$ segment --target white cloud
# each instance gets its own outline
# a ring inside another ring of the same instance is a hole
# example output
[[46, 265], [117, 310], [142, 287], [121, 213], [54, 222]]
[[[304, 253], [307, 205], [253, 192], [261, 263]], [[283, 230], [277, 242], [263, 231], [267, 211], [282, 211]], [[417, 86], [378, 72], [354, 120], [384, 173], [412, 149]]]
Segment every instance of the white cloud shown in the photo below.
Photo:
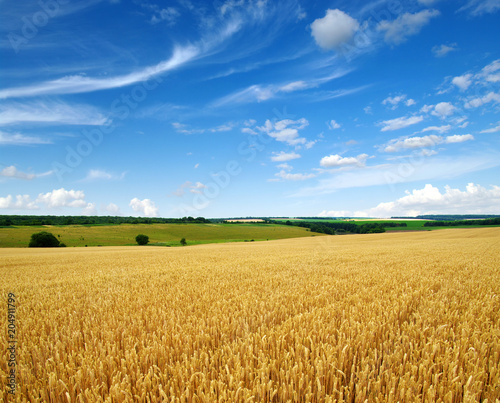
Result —
[[426, 128], [425, 128], [420, 132], [422, 133], [430, 131], [435, 131], [441, 133], [441, 134], [444, 133], [448, 132], [451, 128], [453, 126], [449, 125], [444, 125], [442, 126], [430, 126]]
[[8, 133], [0, 130], [0, 145], [19, 145], [23, 146], [45, 144], [51, 144], [51, 142], [43, 139], [39, 137], [27, 136], [23, 134], [19, 133]]
[[405, 105], [409, 107], [412, 106], [416, 104], [416, 101], [412, 99], [409, 99], [405, 101]]
[[113, 203], [109, 203], [108, 205], [104, 206], [103, 210], [113, 215], [121, 215], [121, 213], [120, 209], [117, 205]]
[[419, 3], [425, 6], [430, 6], [438, 2], [440, 0], [418, 0]]
[[296, 81], [284, 85], [279, 88], [280, 91], [285, 92], [292, 92], [309, 88], [311, 88], [310, 84], [304, 81]]
[[[398, 107], [399, 103], [403, 102], [406, 99], [407, 95], [405, 94], [401, 94], [403, 95], [400, 95], [392, 97], [388, 97], [382, 101], [382, 104], [385, 105], [392, 105], [392, 108], [390, 108], [394, 110]], [[412, 104], [410, 101], [410, 105], [407, 106], [413, 105], [414, 101], [412, 100], [408, 100], [413, 102]]]
[[405, 42], [408, 38], [410, 36], [418, 34], [423, 27], [429, 23], [431, 19], [440, 15], [440, 12], [436, 10], [424, 10], [415, 14], [407, 13], [403, 14], [393, 21], [385, 20], [381, 21], [377, 26], [377, 30], [385, 32], [385, 36], [384, 37], [386, 42], [392, 44], [399, 44]]
[[480, 73], [478, 74], [478, 78], [484, 79], [487, 83], [495, 83], [500, 82], [500, 59], [497, 59], [488, 65], [484, 67]]
[[424, 120], [423, 116], [412, 116], [410, 117], [402, 117], [394, 119], [384, 121], [378, 125], [383, 126], [381, 132], [398, 130], [421, 122]]
[[452, 115], [456, 109], [450, 102], [442, 102], [435, 105], [434, 110], [430, 113], [433, 115], [441, 118], [442, 119]]
[[327, 125], [330, 130], [340, 129], [341, 127], [341, 125], [337, 122], [334, 120], [330, 120], [332, 121], [327, 122]]
[[41, 101], [37, 103], [28, 103], [24, 104], [18, 103], [14, 103], [0, 106], [0, 125], [13, 125], [21, 123], [44, 123], [66, 125], [103, 125], [109, 123], [109, 120], [94, 107], [86, 105], [69, 105], [63, 102], [47, 101]]
[[283, 151], [282, 151], [278, 153], [277, 152], [273, 152], [274, 155], [270, 159], [274, 162], [282, 162], [289, 161], [295, 159], [301, 158], [301, 156], [295, 152], [291, 152], [287, 153]]
[[435, 57], [443, 57], [449, 53], [458, 50], [457, 44], [456, 43], [449, 46], [443, 44], [439, 46], [433, 46], [432, 51]]
[[381, 203], [375, 207], [367, 210], [367, 215], [377, 217], [404, 216], [413, 216], [423, 214], [469, 214], [500, 213], [500, 186], [493, 186], [489, 189], [473, 183], [469, 183], [464, 191], [446, 186], [443, 193], [436, 187], [428, 184], [422, 189], [415, 189], [411, 192], [407, 191], [407, 195], [392, 202]]
[[89, 203], [83, 208], [82, 213], [82, 215], [90, 216], [94, 216], [97, 215], [97, 211], [96, 206], [94, 203]]
[[473, 136], [469, 134], [464, 135], [455, 135], [444, 137], [435, 135], [431, 135], [420, 137], [413, 137], [398, 139], [394, 139], [389, 141], [387, 145], [383, 149], [383, 151], [391, 153], [409, 149], [414, 149], [428, 147], [434, 147], [440, 144], [449, 144], [462, 142], [471, 140], [475, 140]]
[[500, 123], [498, 126], [488, 129], [486, 129], [480, 132], [483, 133], [493, 133], [500, 132]]
[[304, 138], [299, 136], [298, 131], [308, 126], [309, 122], [306, 119], [302, 118], [295, 121], [294, 120], [286, 119], [273, 123], [269, 120], [266, 120], [265, 125], [257, 128], [258, 130], [267, 134], [271, 137], [278, 141], [287, 143], [289, 145], [296, 146], [300, 144], [305, 144], [307, 140]]
[[338, 49], [342, 44], [350, 42], [353, 38], [355, 33], [359, 29], [359, 25], [358, 21], [339, 9], [328, 9], [326, 13], [325, 17], [316, 19], [311, 25], [311, 33], [318, 45], [322, 48], [327, 50]]
[[289, 170], [293, 169], [293, 167], [287, 163], [283, 163], [276, 166], [282, 169]]
[[133, 198], [130, 202], [130, 206], [133, 210], [141, 215], [148, 217], [158, 217], [158, 207], [156, 207], [155, 203], [149, 199], [145, 199], [141, 200], [137, 198]]
[[62, 78], [41, 83], [22, 87], [10, 88], [0, 90], [0, 99], [24, 97], [30, 97], [53, 94], [70, 94], [83, 93], [123, 87], [140, 82], [145, 81], [158, 75], [174, 69], [199, 56], [201, 50], [191, 45], [183, 48], [177, 47], [174, 51], [170, 59], [161, 62], [156, 65], [147, 67], [141, 70], [130, 73], [126, 75], [102, 78], [94, 78], [81, 75], [66, 76]]
[[198, 162], [196, 165], [195, 163], [194, 169], [195, 169], [199, 168], [200, 164]]
[[167, 25], [172, 26], [176, 23], [177, 20], [180, 15], [179, 11], [173, 7], [169, 7], [162, 9], [155, 5], [153, 5], [156, 9], [154, 14], [151, 19], [151, 24], [156, 24], [163, 21], [167, 23]]
[[318, 217], [349, 217], [351, 213], [350, 211], [344, 210], [331, 210], [329, 211], [325, 210], [318, 214]]
[[462, 7], [459, 11], [469, 10], [471, 15], [475, 16], [479, 16], [483, 14], [491, 13], [495, 13], [496, 11], [500, 10], [500, 0], [468, 0], [467, 4]]
[[6, 167], [0, 171], [0, 176], [11, 178], [19, 179], [30, 180], [34, 179], [37, 176], [34, 174], [28, 174], [20, 171], [14, 166], [9, 166], [7, 167]]
[[189, 185], [188, 187], [191, 193], [201, 194], [202, 193], [202, 189], [205, 189], [207, 186], [200, 182], [197, 182], [193, 185]]
[[370, 115], [373, 114], [372, 108], [371, 106], [367, 106], [363, 109], [365, 113]]
[[467, 135], [455, 135], [447, 136], [444, 140], [445, 143], [448, 144], [459, 143], [467, 141], [474, 140], [474, 136], [470, 134], [465, 134]]
[[427, 147], [433, 147], [438, 144], [442, 143], [442, 137], [435, 135], [427, 135], [429, 136], [417, 137], [411, 137], [403, 139], [396, 139], [390, 140], [383, 150], [386, 152], [396, 152], [407, 149], [413, 149]]
[[307, 174], [295, 173], [295, 174], [288, 172], [284, 169], [274, 175], [277, 176], [277, 177], [286, 180], [296, 181], [300, 181], [310, 179], [315, 177], [317, 175], [310, 173], [312, 174]]
[[29, 209], [27, 210], [39, 209], [35, 202], [32, 201], [29, 195], [17, 195], [14, 200], [13, 195], [9, 195], [5, 197], [0, 197], [0, 209], [5, 209], [20, 210]]
[[465, 75], [454, 77], [452, 80], [452, 84], [453, 84], [458, 87], [461, 91], [464, 91], [468, 89], [472, 83], [471, 77], [472, 79], [473, 75], [471, 74], [465, 74]]
[[368, 155], [366, 154], [361, 154], [356, 157], [342, 157], [337, 154], [336, 155], [332, 155], [321, 158], [320, 164], [322, 167], [329, 168], [351, 166], [356, 166], [360, 167], [365, 166]]
[[421, 181], [438, 180], [445, 178], [455, 178], [464, 175], [500, 166], [500, 156], [498, 152], [493, 151], [482, 153], [478, 155], [467, 154], [450, 157], [437, 157], [429, 158], [424, 154], [415, 154], [411, 157], [402, 159], [395, 163], [372, 166], [368, 166], [363, 169], [359, 169], [347, 171], [339, 170], [334, 172], [329, 176], [319, 180], [315, 186], [302, 188], [292, 196], [297, 197], [315, 197], [322, 194], [330, 194], [340, 189], [353, 188], [359, 188], [378, 185], [385, 186], [389, 191], [395, 184]]
[[493, 92], [491, 92], [486, 95], [482, 97], [474, 98], [466, 102], [464, 106], [468, 109], [472, 108], [476, 108], [484, 105], [491, 102], [498, 103], [500, 102], [500, 94]]
[[88, 205], [85, 201], [85, 195], [83, 191], [79, 190], [65, 190], [64, 187], [44, 194], [40, 193], [37, 198], [35, 202], [45, 204], [47, 208], [75, 207], [79, 208], [83, 208]]
[[88, 173], [84, 180], [85, 181], [106, 180], [116, 180], [121, 179], [125, 176], [125, 172], [124, 172], [120, 175], [115, 175], [107, 172], [103, 170], [95, 169], [91, 169]]

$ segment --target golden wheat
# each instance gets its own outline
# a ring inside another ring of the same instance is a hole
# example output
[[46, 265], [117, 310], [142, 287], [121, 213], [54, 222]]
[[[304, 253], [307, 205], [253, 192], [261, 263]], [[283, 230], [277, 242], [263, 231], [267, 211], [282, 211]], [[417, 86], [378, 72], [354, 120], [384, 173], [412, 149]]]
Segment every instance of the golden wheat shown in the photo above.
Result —
[[[187, 248], [123, 247], [48, 250], [0, 249], [5, 313], [0, 315], [0, 327], [7, 329], [7, 293], [15, 292], [18, 306], [16, 315], [18, 333], [16, 402], [329, 402], [338, 401], [361, 402], [449, 402], [500, 401], [500, 228], [410, 233], [323, 237], [243, 244], [205, 245]], [[7, 338], [2, 336], [0, 366], [3, 400], [7, 402]]]

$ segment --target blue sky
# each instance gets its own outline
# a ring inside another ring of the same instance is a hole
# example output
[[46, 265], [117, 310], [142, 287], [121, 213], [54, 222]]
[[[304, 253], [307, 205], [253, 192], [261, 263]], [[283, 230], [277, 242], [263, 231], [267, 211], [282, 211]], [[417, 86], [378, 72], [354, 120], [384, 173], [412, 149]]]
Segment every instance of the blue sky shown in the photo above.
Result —
[[184, 0], [161, 1], [89, 1], [43, 0], [36, 2], [0, 0], [0, 79], [0, 214], [107, 215], [180, 217], [189, 215], [211, 217], [254, 216], [363, 216], [384, 217], [421, 214], [500, 213], [500, 24], [500, 0], [458, 0], [292, 1], [238, 0], [203, 2]]

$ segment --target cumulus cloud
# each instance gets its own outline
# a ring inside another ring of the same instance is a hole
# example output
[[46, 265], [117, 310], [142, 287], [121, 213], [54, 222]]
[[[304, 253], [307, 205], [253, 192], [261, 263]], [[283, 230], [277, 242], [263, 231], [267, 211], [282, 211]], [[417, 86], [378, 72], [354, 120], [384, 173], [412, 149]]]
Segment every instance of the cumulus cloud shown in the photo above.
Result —
[[15, 166], [10, 166], [3, 168], [0, 172], [0, 176], [11, 178], [19, 179], [30, 180], [34, 179], [37, 176], [34, 174], [30, 174], [19, 171]]
[[305, 144], [307, 140], [303, 137], [299, 137], [299, 130], [301, 130], [308, 126], [309, 123], [306, 119], [302, 118], [295, 121], [294, 120], [286, 119], [272, 123], [270, 120], [266, 120], [265, 125], [257, 128], [258, 130], [267, 134], [271, 137], [278, 141], [287, 143], [289, 145], [296, 146], [300, 144]]
[[337, 122], [334, 120], [330, 120], [332, 121], [327, 122], [327, 125], [330, 130], [340, 129], [341, 127], [341, 125]]
[[442, 102], [435, 105], [434, 110], [430, 113], [433, 115], [439, 117], [443, 119], [447, 117], [452, 115], [456, 109], [450, 102]]
[[318, 45], [325, 50], [339, 49], [342, 44], [350, 42], [353, 38], [355, 33], [359, 29], [359, 25], [358, 21], [339, 9], [328, 9], [326, 13], [325, 17], [316, 19], [311, 25], [311, 33]]
[[379, 125], [383, 126], [381, 132], [398, 130], [421, 122], [424, 120], [423, 116], [412, 116], [410, 117], [402, 117], [381, 122]]
[[150, 217], [158, 217], [158, 208], [153, 201], [149, 199], [145, 199], [141, 200], [137, 198], [133, 198], [130, 202], [129, 206], [136, 212], [143, 216]]
[[452, 80], [452, 84], [453, 84], [458, 87], [461, 91], [464, 91], [468, 89], [472, 84], [472, 80], [471, 80], [473, 76], [472, 74], [465, 74], [465, 75], [454, 77]]
[[41, 193], [36, 200], [37, 202], [45, 204], [47, 208], [75, 207], [84, 208], [87, 204], [85, 201], [85, 195], [83, 191], [79, 190], [65, 190], [64, 187], [44, 194]]
[[466, 141], [474, 140], [474, 138], [470, 133], [465, 135], [455, 135], [444, 137], [436, 135], [431, 135], [419, 137], [413, 137], [390, 140], [387, 145], [382, 150], [389, 153], [398, 152], [403, 150], [414, 149], [429, 147], [433, 147], [440, 144], [447, 144], [458, 143]]
[[352, 213], [352, 212], [345, 210], [323, 210], [322, 212], [318, 214], [318, 217], [349, 217]]
[[336, 155], [332, 155], [324, 157], [320, 160], [320, 165], [325, 168], [333, 168], [351, 166], [356, 166], [360, 167], [365, 166], [368, 155], [366, 154], [361, 154], [355, 157], [343, 157], [337, 154]]
[[120, 209], [117, 205], [113, 203], [109, 203], [109, 204], [103, 207], [102, 209], [108, 213], [112, 214], [113, 215], [121, 215], [121, 213]]
[[406, 94], [402, 94], [402, 95], [395, 96], [393, 97], [389, 97], [383, 100], [382, 103], [384, 105], [390, 105], [393, 110], [397, 109], [400, 103], [404, 101], [405, 105], [407, 106], [411, 106], [415, 104], [416, 102], [412, 99], [407, 99], [406, 100], [407, 96]]
[[482, 106], [491, 102], [498, 103], [500, 103], [500, 94], [493, 92], [491, 92], [486, 95], [482, 97], [473, 98], [466, 102], [464, 106], [468, 109], [475, 108]]
[[14, 197], [11, 195], [4, 197], [0, 197], [0, 209], [23, 210], [27, 209], [28, 210], [33, 210], [38, 208], [37, 204], [33, 201], [31, 199], [29, 195], [18, 195]]
[[432, 53], [433, 53], [435, 57], [443, 57], [447, 55], [448, 53], [459, 50], [456, 43], [449, 46], [443, 44], [438, 46], [434, 46], [432, 49]]
[[385, 33], [384, 38], [387, 43], [397, 45], [405, 42], [408, 38], [410, 36], [418, 34], [423, 27], [429, 23], [431, 19], [440, 15], [439, 10], [424, 10], [415, 14], [407, 13], [403, 14], [393, 21], [385, 20], [382, 21], [378, 24], [377, 29]]
[[301, 155], [298, 154], [294, 152], [291, 152], [287, 153], [283, 151], [279, 152], [273, 152], [274, 155], [270, 159], [274, 162], [282, 162], [289, 161], [295, 159], [301, 158]]
[[407, 191], [407, 195], [392, 202], [381, 203], [375, 207], [366, 211], [367, 215], [376, 217], [405, 216], [413, 216], [423, 214], [467, 214], [500, 213], [500, 186], [493, 186], [488, 189], [470, 182], [463, 191], [446, 186], [443, 193], [436, 187], [430, 184], [425, 185], [424, 189], [415, 189], [411, 192]]

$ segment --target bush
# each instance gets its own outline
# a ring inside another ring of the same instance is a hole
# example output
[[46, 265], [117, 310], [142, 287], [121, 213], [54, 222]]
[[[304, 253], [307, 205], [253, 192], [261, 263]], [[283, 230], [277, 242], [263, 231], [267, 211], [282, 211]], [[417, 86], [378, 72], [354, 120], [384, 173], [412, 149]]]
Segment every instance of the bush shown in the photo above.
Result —
[[48, 232], [44, 231], [38, 233], [32, 234], [31, 239], [29, 243], [29, 247], [56, 247], [60, 246], [60, 243], [58, 239], [52, 234]]
[[188, 243], [187, 242], [185, 238], [182, 238], [180, 241], [181, 245], [184, 246]]
[[147, 245], [149, 241], [149, 237], [145, 235], [141, 234], [140, 234], [136, 236], [136, 242], [140, 245]]

